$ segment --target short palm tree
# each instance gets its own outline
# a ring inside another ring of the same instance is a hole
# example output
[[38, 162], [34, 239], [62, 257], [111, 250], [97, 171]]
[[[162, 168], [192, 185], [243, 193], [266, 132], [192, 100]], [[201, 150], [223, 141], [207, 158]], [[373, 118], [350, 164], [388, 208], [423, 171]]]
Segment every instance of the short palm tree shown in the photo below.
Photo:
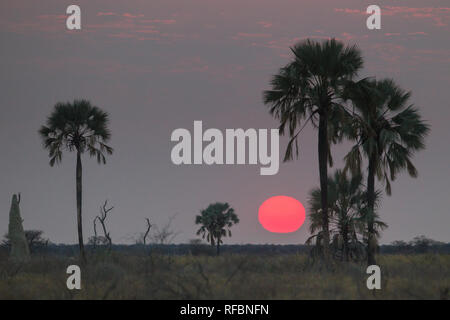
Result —
[[72, 102], [62, 103], [56, 103], [53, 111], [48, 118], [45, 125], [40, 128], [39, 133], [43, 141], [44, 148], [48, 150], [50, 159], [50, 165], [54, 166], [62, 161], [63, 151], [72, 152], [76, 152], [76, 197], [77, 213], [78, 235], [80, 254], [82, 261], [86, 261], [83, 242], [82, 221], [82, 166], [81, 155], [86, 152], [91, 156], [96, 158], [99, 163], [106, 163], [105, 154], [112, 154], [113, 149], [106, 144], [110, 138], [110, 132], [108, 128], [108, 114], [85, 100], [76, 100]]
[[217, 255], [220, 255], [220, 244], [223, 242], [222, 237], [231, 236], [231, 232], [230, 228], [235, 224], [239, 223], [239, 219], [235, 213], [233, 208], [230, 207], [228, 203], [215, 203], [209, 205], [206, 209], [202, 210], [200, 214], [196, 216], [195, 223], [201, 225], [196, 235], [202, 235], [203, 239], [206, 239], [212, 246], [216, 245]]
[[307, 40], [296, 45], [291, 49], [295, 58], [278, 72], [272, 79], [271, 83], [272, 89], [264, 92], [264, 103], [270, 106], [270, 113], [280, 121], [280, 133], [284, 134], [287, 127], [290, 138], [285, 155], [284, 162], [293, 159], [294, 151], [298, 157], [298, 149], [297, 138], [306, 123], [312, 122], [313, 126], [318, 129], [318, 152], [321, 199], [324, 252], [327, 257], [329, 242], [327, 192], [328, 163], [332, 166], [332, 160], [330, 152], [330, 143], [337, 143], [337, 135], [341, 120], [345, 114], [340, 105], [340, 96], [345, 84], [355, 76], [362, 66], [363, 62], [360, 51], [356, 46], [346, 46], [341, 42], [332, 39], [322, 42]]
[[[365, 192], [362, 183], [363, 177], [360, 175], [355, 175], [349, 178], [342, 170], [336, 170], [334, 174], [328, 178], [328, 203], [330, 219], [330, 234], [333, 240], [333, 244], [332, 248], [335, 254], [340, 256], [342, 260], [358, 259], [362, 257], [361, 251], [362, 243], [360, 239], [364, 238], [365, 214], [367, 205], [365, 201]], [[312, 243], [313, 239], [320, 240], [322, 235], [321, 203], [320, 187], [310, 190], [309, 204], [310, 220], [311, 222], [309, 228], [312, 235], [307, 241], [308, 245]], [[376, 229], [380, 230], [386, 227], [386, 224], [376, 219]], [[379, 192], [376, 195], [376, 205], [380, 197]]]
[[391, 194], [391, 181], [395, 180], [399, 172], [406, 169], [411, 177], [417, 177], [417, 170], [411, 160], [415, 152], [425, 148], [424, 140], [429, 131], [429, 127], [422, 119], [418, 111], [414, 106], [409, 104], [410, 92], [406, 92], [395, 84], [393, 80], [387, 79], [379, 81], [372, 79], [364, 79], [348, 87], [343, 97], [352, 101], [353, 111], [348, 111], [353, 121], [348, 125], [349, 135], [356, 143], [345, 157], [346, 165], [345, 170], [351, 169], [354, 174], [360, 174], [362, 157], [364, 155], [368, 161], [367, 184], [367, 202], [368, 206], [367, 223], [368, 265], [376, 264], [375, 256], [376, 242], [374, 225], [375, 217], [374, 211], [376, 194], [375, 187], [375, 177], [384, 182], [386, 193]]

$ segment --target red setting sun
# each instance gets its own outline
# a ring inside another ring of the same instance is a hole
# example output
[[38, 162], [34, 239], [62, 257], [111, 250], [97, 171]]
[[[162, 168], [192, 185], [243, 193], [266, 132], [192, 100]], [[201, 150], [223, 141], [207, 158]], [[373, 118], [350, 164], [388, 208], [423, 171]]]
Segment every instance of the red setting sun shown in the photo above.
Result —
[[285, 196], [274, 196], [264, 201], [259, 209], [258, 216], [261, 225], [268, 231], [276, 233], [288, 233], [296, 231], [303, 225], [305, 218], [305, 210], [302, 204], [297, 200], [291, 197]]

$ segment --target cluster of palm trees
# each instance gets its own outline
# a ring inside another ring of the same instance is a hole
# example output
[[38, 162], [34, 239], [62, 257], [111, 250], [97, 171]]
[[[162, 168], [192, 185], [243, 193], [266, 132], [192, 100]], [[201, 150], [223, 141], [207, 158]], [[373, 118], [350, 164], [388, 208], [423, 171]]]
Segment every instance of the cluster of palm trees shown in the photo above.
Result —
[[[312, 223], [310, 229], [314, 232], [320, 229], [319, 242], [323, 256], [327, 261], [330, 256], [330, 236], [337, 228], [338, 234], [346, 245], [344, 257], [349, 258], [351, 241], [363, 222], [362, 232], [365, 236], [367, 259], [369, 265], [375, 264], [376, 241], [377, 231], [386, 225], [381, 224], [376, 215], [377, 199], [380, 195], [375, 186], [375, 177], [384, 184], [387, 195], [391, 194], [391, 183], [400, 171], [405, 170], [413, 177], [417, 177], [417, 171], [411, 160], [413, 153], [424, 148], [424, 139], [430, 129], [414, 106], [409, 104], [410, 93], [402, 89], [389, 79], [377, 80], [373, 78], [355, 79], [363, 66], [363, 59], [360, 50], [355, 46], [348, 46], [334, 39], [318, 42], [310, 40], [303, 41], [291, 48], [294, 58], [271, 79], [271, 89], [264, 92], [264, 103], [269, 106], [270, 112], [280, 123], [280, 134], [288, 134], [290, 138], [286, 151], [284, 161], [292, 160], [298, 153], [297, 138], [307, 123], [311, 123], [313, 127], [318, 129], [318, 151], [320, 188], [312, 191], [310, 202]], [[328, 166], [332, 166], [331, 145], [341, 142], [344, 138], [353, 141], [354, 145], [345, 157], [345, 166], [343, 171], [337, 171], [334, 177], [328, 177]], [[367, 185], [362, 184], [363, 171], [366, 171]], [[363, 157], [368, 164], [366, 170], [363, 170]], [[351, 173], [352, 177], [347, 179], [347, 172]], [[338, 218], [338, 225], [333, 221]]]
[[[334, 257], [347, 261], [360, 261], [364, 259], [366, 255], [364, 244], [367, 240], [366, 221], [368, 209], [367, 202], [367, 193], [363, 184], [363, 176], [360, 174], [356, 174], [349, 177], [346, 173], [341, 170], [336, 170], [333, 175], [328, 178], [328, 184], [327, 188], [328, 196], [329, 222], [329, 228], [331, 244], [330, 249]], [[315, 188], [310, 191], [309, 206], [310, 223], [309, 227], [311, 235], [306, 242], [308, 244], [317, 244], [312, 248], [311, 255], [313, 257], [322, 256], [322, 248], [323, 236], [322, 227], [321, 188]], [[375, 195], [374, 216], [375, 214], [374, 226], [375, 236], [379, 237], [381, 231], [387, 227], [385, 223], [379, 220], [376, 210], [380, 202], [381, 193], [378, 189]]]

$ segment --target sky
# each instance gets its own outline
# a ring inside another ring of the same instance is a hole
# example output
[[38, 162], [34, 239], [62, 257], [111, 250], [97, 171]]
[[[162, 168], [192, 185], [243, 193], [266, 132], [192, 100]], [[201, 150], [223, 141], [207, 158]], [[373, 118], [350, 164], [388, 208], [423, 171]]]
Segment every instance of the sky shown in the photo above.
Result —
[[[450, 9], [448, 0], [363, 1], [357, 0], [152, 0], [94, 0], [86, 1], [42, 0], [38, 1], [6, 0], [0, 2], [0, 91], [0, 234], [7, 233], [8, 217], [12, 193], [22, 192], [21, 210], [25, 229], [40, 229], [54, 243], [76, 243], [75, 170], [75, 154], [65, 154], [61, 165], [51, 168], [37, 132], [57, 102], [85, 98], [109, 113], [112, 136], [110, 144], [116, 151], [103, 167], [87, 156], [83, 156], [83, 217], [85, 239], [93, 234], [92, 222], [106, 198], [113, 207], [107, 222], [114, 243], [132, 243], [139, 233], [145, 231], [145, 218], [162, 227], [173, 215], [172, 229], [178, 233], [174, 242], [185, 242], [196, 238], [195, 216], [212, 202], [229, 202], [240, 218], [240, 223], [233, 228], [233, 236], [224, 243], [257, 243], [294, 244], [303, 243], [308, 236], [307, 221], [298, 231], [287, 234], [270, 233], [259, 224], [257, 215], [260, 204], [271, 196], [284, 195], [296, 198], [307, 207], [308, 191], [318, 185], [317, 132], [307, 126], [299, 139], [300, 155], [297, 160], [281, 164], [277, 175], [261, 176], [256, 165], [218, 166], [177, 166], [171, 163], [170, 154], [174, 143], [170, 141], [171, 132], [179, 127], [193, 131], [193, 120], [202, 120], [204, 128], [277, 128], [277, 121], [270, 116], [262, 101], [262, 92], [268, 89], [271, 76], [292, 59], [289, 47], [306, 38], [320, 40], [334, 37], [348, 44], [357, 44], [363, 53], [365, 65], [359, 76], [392, 77], [399, 85], [412, 92], [411, 102], [417, 106], [432, 130], [426, 141], [427, 148], [413, 158], [420, 175], [416, 180], [403, 173], [392, 185], [392, 197], [384, 196], [379, 215], [390, 226], [382, 235], [381, 244], [422, 235], [450, 243], [450, 215], [448, 201], [450, 186], [450, 147], [448, 87], [450, 80]], [[66, 7], [75, 3], [81, 7], [82, 30], [66, 31]], [[365, 10], [369, 4], [377, 4], [382, 8], [381, 30], [367, 30]], [[342, 167], [342, 160], [352, 143], [343, 143], [332, 148], [335, 164], [329, 171]], [[288, 139], [281, 137], [280, 154], [284, 153]]]

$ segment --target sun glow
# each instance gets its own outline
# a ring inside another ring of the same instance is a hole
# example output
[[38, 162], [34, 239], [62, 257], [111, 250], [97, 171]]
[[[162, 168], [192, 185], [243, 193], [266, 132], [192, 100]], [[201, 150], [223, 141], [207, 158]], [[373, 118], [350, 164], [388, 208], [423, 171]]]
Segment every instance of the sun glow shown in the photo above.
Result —
[[261, 205], [258, 212], [258, 219], [262, 226], [268, 231], [276, 233], [289, 233], [298, 230], [303, 224], [305, 220], [305, 210], [302, 204], [297, 200], [291, 197], [285, 196], [274, 196], [264, 201]]

